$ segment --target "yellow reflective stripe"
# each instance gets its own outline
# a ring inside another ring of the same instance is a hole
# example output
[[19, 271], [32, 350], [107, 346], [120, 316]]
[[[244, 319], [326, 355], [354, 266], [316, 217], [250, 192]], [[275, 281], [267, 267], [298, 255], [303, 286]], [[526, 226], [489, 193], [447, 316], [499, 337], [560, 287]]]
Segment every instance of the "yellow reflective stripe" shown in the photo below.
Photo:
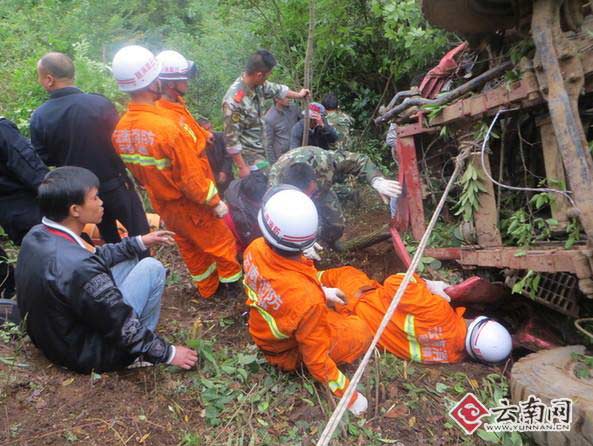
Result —
[[322, 277], [325, 271], [318, 271], [316, 275], [317, 278], [320, 283], [322, 278]]
[[411, 360], [418, 362], [421, 362], [422, 356], [421, 352], [421, 348], [416, 338], [415, 329], [415, 319], [413, 315], [407, 314], [405, 318], [404, 325], [404, 330], [407, 335], [408, 340], [409, 344], [409, 349]]
[[344, 390], [346, 386], [346, 378], [341, 371], [338, 370], [338, 376], [336, 380], [329, 381], [328, 384], [330, 388], [330, 390], [334, 393], [338, 390]]
[[254, 290], [252, 289], [243, 281], [244, 286], [247, 291], [249, 302], [248, 306], [255, 308], [266, 322], [268, 326], [274, 337], [281, 340], [290, 338], [280, 331], [273, 316], [266, 311], [258, 305], [258, 297]]
[[167, 158], [158, 159], [153, 157], [136, 154], [121, 154], [120, 156], [122, 160], [126, 163], [132, 164], [136, 164], [142, 166], [151, 166], [155, 167], [159, 170], [162, 170], [168, 167], [170, 167], [171, 163], [169, 159]]
[[210, 182], [206, 199], [206, 202], [210, 201], [218, 192], [217, 188], [216, 187], [212, 181], [210, 181]]
[[222, 276], [219, 276], [219, 281], [222, 283], [230, 283], [238, 281], [242, 276], [242, 271], [239, 271], [239, 272], [231, 276], [226, 277]]
[[205, 280], [215, 272], [218, 265], [214, 262], [208, 267], [204, 273], [191, 276], [193, 281], [198, 282]]

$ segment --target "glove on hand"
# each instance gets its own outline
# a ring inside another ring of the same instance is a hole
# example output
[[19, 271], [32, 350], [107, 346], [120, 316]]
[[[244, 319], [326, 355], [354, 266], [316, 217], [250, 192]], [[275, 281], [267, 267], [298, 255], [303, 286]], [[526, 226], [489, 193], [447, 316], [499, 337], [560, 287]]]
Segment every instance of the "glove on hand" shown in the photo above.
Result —
[[217, 218], [223, 218], [228, 212], [228, 208], [226, 204], [221, 200], [213, 209], [214, 212]]
[[346, 297], [342, 290], [338, 288], [334, 288], [322, 287], [327, 301], [336, 304], [346, 305], [344, 300]]
[[383, 177], [375, 177], [371, 183], [372, 187], [380, 194], [383, 200], [386, 204], [389, 203], [389, 198], [395, 198], [400, 195], [402, 190], [401, 186], [398, 181], [392, 180], [388, 180]]
[[368, 407], [368, 402], [365, 396], [360, 393], [361, 392], [356, 392], [350, 402], [348, 408], [352, 414], [356, 416], [360, 416], [366, 412]]
[[303, 255], [307, 258], [311, 260], [316, 260], [320, 262], [321, 258], [318, 252], [323, 250], [322, 246], [316, 242], [311, 246], [311, 247], [304, 250], [303, 251]]
[[442, 298], [448, 302], [450, 302], [451, 298], [444, 290], [450, 286], [449, 284], [443, 281], [437, 281], [425, 280], [428, 288], [432, 293], [437, 295]]

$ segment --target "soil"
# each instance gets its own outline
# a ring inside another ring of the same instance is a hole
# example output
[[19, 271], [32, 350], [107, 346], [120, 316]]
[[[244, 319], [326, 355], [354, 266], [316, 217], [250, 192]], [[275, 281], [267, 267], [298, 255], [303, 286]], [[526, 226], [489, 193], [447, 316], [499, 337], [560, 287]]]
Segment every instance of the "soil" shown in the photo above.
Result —
[[[51, 364], [28, 339], [0, 343], [0, 358], [7, 359], [17, 356], [17, 366], [0, 361], [0, 446], [11, 445], [169, 445], [228, 444], [223, 433], [217, 441], [182, 442], [184, 433], [193, 432], [200, 438], [208, 438], [212, 429], [205, 421], [203, 408], [195, 397], [176, 391], [182, 386], [190, 386], [200, 371], [178, 372], [169, 367], [151, 367], [90, 376], [73, 373]], [[393, 370], [381, 370], [381, 386], [368, 386], [369, 412], [367, 420], [361, 428], [369, 429], [397, 445], [482, 444], [476, 436], [468, 437], [450, 423], [443, 397], [434, 391], [436, 383], [450, 383], [458, 371], [465, 374], [472, 387], [483, 378], [502, 369], [469, 362], [455, 365], [427, 366], [406, 364], [398, 360], [403, 376], [388, 377]], [[189, 283], [187, 272], [175, 249], [163, 248], [155, 255], [172, 271], [164, 298], [159, 331], [171, 340], [182, 339], [182, 334], [190, 331], [196, 319], [201, 321], [204, 338], [216, 340], [216, 349], [227, 347], [230, 354], [252, 350], [245, 320], [243, 299], [220, 298], [211, 301], [199, 300]], [[317, 405], [312, 407], [296, 395], [290, 395], [278, 403], [287, 408], [279, 419], [269, 418], [268, 433], [275, 435], [301, 425], [298, 444], [313, 445], [319, 434], [303, 428], [303, 424], [317, 423], [323, 428], [322, 420], [329, 418]], [[390, 241], [359, 252], [337, 256], [344, 262], [361, 268], [380, 281], [387, 275], [401, 270], [394, 260]], [[379, 227], [387, 218], [383, 207], [378, 205], [365, 211], [370, 218], [349, 217], [351, 224], [345, 237]], [[266, 365], [245, 384], [246, 390], [265, 379], [272, 372]], [[257, 445], [266, 444], [255, 436], [233, 444]], [[343, 439], [332, 444], [384, 444], [380, 442], [369, 443], [359, 436], [356, 443]], [[378, 372], [378, 368], [372, 360], [366, 375]], [[329, 252], [324, 263], [332, 263], [338, 260]], [[411, 401], [414, 388], [426, 389]], [[351, 374], [356, 367], [352, 366], [344, 370]]]

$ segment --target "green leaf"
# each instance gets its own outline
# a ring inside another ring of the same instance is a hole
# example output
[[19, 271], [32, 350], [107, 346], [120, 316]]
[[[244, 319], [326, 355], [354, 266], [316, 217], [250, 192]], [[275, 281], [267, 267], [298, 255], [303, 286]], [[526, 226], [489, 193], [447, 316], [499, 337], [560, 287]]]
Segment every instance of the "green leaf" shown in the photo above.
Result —
[[443, 383], [440, 383], [440, 382], [436, 384], [435, 388], [438, 393], [442, 393], [446, 392], [449, 388], [449, 386]]

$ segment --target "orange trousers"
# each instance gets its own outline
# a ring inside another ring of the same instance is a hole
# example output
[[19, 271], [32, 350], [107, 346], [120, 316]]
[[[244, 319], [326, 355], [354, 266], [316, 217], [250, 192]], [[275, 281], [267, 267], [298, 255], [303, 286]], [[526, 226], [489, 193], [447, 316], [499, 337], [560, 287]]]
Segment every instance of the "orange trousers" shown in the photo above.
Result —
[[[367, 324], [360, 318], [345, 309], [337, 311], [329, 309], [327, 318], [331, 329], [331, 338], [329, 352], [329, 356], [337, 365], [344, 364], [350, 364], [364, 354], [370, 344], [373, 335]], [[294, 371], [303, 360], [298, 347], [284, 352], [280, 353], [263, 352], [267, 361], [285, 371]]]
[[176, 233], [175, 238], [181, 255], [192, 276], [192, 280], [203, 298], [210, 298], [215, 294], [220, 283], [230, 283], [238, 281], [242, 276], [242, 269], [236, 258], [236, 245], [232, 234], [223, 221], [215, 216], [210, 208], [204, 205], [199, 205], [184, 199], [158, 204], [157, 208], [168, 229]]

